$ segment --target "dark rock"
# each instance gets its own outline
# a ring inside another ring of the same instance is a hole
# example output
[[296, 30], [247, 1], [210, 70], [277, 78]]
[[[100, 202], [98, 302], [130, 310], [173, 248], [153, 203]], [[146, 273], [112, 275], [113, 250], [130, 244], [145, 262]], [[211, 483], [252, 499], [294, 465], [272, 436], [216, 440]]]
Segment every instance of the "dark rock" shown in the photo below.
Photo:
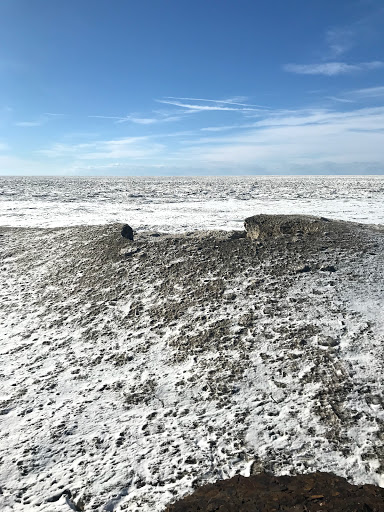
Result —
[[71, 492], [69, 489], [65, 489], [65, 490], [59, 492], [55, 494], [48, 498], [47, 498], [46, 502], [50, 503], [51, 502], [55, 502], [57, 501], [64, 495], [68, 497], [71, 497]]
[[329, 336], [327, 336], [323, 338], [320, 338], [319, 343], [319, 345], [323, 346], [332, 347], [338, 346], [340, 343], [340, 341], [339, 340]]
[[140, 252], [140, 248], [131, 249], [132, 246], [128, 246], [130, 247], [124, 247], [124, 248], [120, 250], [120, 255], [125, 257], [126, 258], [127, 258], [136, 254]]
[[78, 511], [83, 512], [85, 509], [85, 502], [81, 499], [79, 499], [75, 505], [76, 506]]
[[311, 267], [310, 266], [306, 264], [307, 265], [303, 265], [305, 266], [299, 268], [298, 270], [297, 268], [297, 273], [302, 273], [309, 272], [311, 271]]
[[168, 506], [165, 512], [270, 512], [274, 511], [295, 512], [315, 512], [324, 510], [335, 512], [384, 512], [384, 489], [371, 485], [364, 485], [358, 486], [349, 484], [345, 479], [328, 473], [316, 473], [304, 475], [277, 477], [264, 473], [248, 477], [237, 476], [225, 481], [220, 481], [197, 489], [192, 495], [188, 496], [176, 503]]
[[256, 459], [252, 464], [250, 470], [250, 475], [255, 475], [266, 472], [265, 471], [265, 465], [263, 461], [258, 458], [256, 458]]
[[46, 502], [48, 503], [55, 502], [59, 500], [63, 494], [63, 492], [60, 492], [47, 498]]
[[231, 240], [235, 240], [239, 239], [246, 238], [246, 232], [244, 231], [233, 231], [229, 233], [229, 239]]
[[332, 272], [336, 272], [336, 268], [332, 265], [327, 265], [322, 267], [321, 266], [320, 270], [326, 272], [324, 271]]
[[134, 235], [133, 230], [128, 224], [126, 224], [122, 226], [121, 233], [122, 237], [132, 240], [134, 239]]

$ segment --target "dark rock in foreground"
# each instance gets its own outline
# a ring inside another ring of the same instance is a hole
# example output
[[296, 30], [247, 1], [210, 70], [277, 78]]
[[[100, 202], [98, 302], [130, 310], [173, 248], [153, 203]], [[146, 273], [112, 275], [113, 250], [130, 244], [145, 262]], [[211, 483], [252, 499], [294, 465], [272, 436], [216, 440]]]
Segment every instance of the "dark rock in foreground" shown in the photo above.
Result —
[[350, 484], [343, 478], [327, 473], [319, 472], [305, 475], [277, 477], [264, 473], [248, 477], [236, 476], [229, 480], [217, 482], [200, 488], [193, 494], [168, 507], [165, 512], [270, 512], [274, 511], [295, 512], [313, 512], [317, 511], [348, 512], [384, 512], [384, 489], [371, 485], [354, 486]]

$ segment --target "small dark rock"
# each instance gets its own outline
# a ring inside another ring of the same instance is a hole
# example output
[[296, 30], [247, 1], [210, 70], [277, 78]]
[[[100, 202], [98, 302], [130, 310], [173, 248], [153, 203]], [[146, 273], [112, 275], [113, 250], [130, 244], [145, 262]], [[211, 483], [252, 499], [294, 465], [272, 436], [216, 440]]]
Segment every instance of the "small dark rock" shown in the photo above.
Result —
[[307, 264], [302, 267], [298, 269], [297, 268], [297, 273], [302, 273], [309, 272], [311, 271], [311, 267]]
[[246, 238], [246, 231], [234, 231], [229, 234], [229, 239], [231, 240], [235, 240], [239, 239]]
[[70, 498], [71, 496], [71, 492], [69, 489], [65, 489], [67, 490], [61, 491], [55, 494], [48, 498], [47, 498], [46, 502], [48, 502], [49, 503], [58, 501], [63, 495], [65, 495]]
[[133, 240], [134, 238], [133, 230], [128, 224], [124, 224], [121, 231], [121, 236], [130, 240]]
[[336, 272], [336, 268], [332, 265], [327, 265], [322, 267], [321, 266], [320, 270], [326, 272], [326, 271], [331, 272]]
[[120, 255], [125, 256], [123, 257], [127, 258], [136, 254], [139, 252], [140, 252], [140, 248], [131, 249], [130, 247], [124, 247], [124, 248], [120, 250]]
[[255, 475], [266, 472], [265, 471], [265, 466], [263, 462], [258, 458], [252, 463], [250, 471], [250, 475]]
[[329, 336], [322, 338], [319, 341], [319, 345], [329, 347], [334, 347], [339, 345], [340, 343], [340, 341], [339, 340]]
[[75, 506], [77, 507], [78, 511], [82, 511], [81, 512], [85, 510], [85, 502], [81, 499], [79, 499]]

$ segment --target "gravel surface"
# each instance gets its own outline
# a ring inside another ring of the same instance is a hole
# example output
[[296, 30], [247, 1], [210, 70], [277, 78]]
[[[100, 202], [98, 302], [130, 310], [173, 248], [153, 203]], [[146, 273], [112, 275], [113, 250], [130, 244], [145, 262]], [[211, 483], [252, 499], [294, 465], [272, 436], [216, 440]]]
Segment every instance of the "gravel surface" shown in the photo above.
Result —
[[1, 228], [1, 254], [0, 383], [1, 510], [18, 511], [120, 510], [158, 512], [169, 504], [208, 482], [266, 472], [284, 476], [323, 470], [342, 476], [354, 483], [384, 485], [383, 343], [384, 335], [383, 227], [321, 220], [321, 230], [302, 229], [303, 218], [298, 219], [298, 228], [276, 228], [276, 218], [268, 236], [251, 239], [239, 231], [210, 231], [174, 235], [141, 231], [132, 241], [121, 236], [121, 224], [48, 229]]

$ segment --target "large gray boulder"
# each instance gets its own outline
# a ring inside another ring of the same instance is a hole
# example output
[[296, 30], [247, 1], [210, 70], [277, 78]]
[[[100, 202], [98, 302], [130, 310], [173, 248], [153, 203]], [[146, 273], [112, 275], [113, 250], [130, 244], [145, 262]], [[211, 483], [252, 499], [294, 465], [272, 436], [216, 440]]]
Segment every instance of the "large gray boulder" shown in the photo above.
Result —
[[310, 233], [323, 232], [329, 229], [329, 220], [322, 217], [303, 215], [274, 215], [260, 214], [245, 219], [244, 224], [246, 232], [248, 238], [255, 240], [288, 235], [292, 236], [303, 235]]

